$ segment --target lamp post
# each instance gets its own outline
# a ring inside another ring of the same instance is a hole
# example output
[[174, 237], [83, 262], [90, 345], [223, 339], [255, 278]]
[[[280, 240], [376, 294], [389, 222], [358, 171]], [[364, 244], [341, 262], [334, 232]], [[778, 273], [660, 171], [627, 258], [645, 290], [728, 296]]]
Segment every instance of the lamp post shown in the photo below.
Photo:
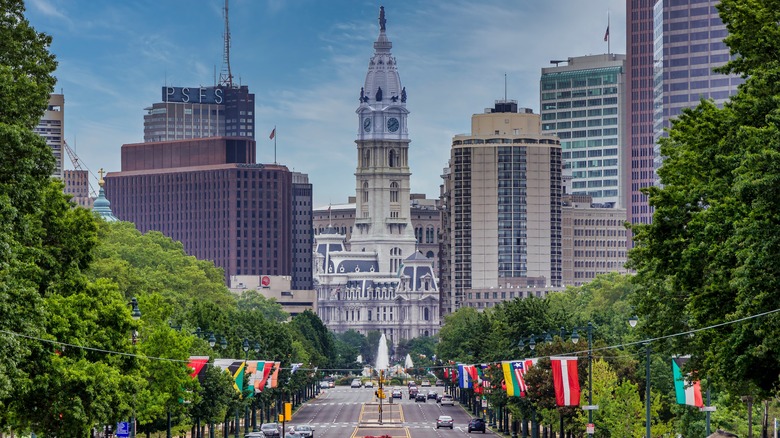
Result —
[[[592, 401], [592, 334], [593, 326], [592, 322], [588, 322], [586, 327], [587, 331], [588, 351], [588, 410], [588, 436], [593, 437], [592, 427], [593, 423], [593, 411], [595, 408]], [[576, 327], [573, 330], [571, 339], [574, 344], [577, 344], [580, 338]]]
[[[257, 432], [256, 411], [257, 407], [256, 403], [255, 390], [254, 385], [251, 390], [252, 390], [252, 412], [251, 416], [252, 430]], [[260, 349], [260, 345], [258, 341], [255, 341], [253, 345], [253, 349], [256, 354], [259, 354]], [[256, 369], [255, 373], [262, 373], [262, 370], [258, 370]]]
[[[527, 343], [528, 348], [532, 351], [534, 351], [537, 344], [535, 335], [531, 334], [528, 338], [521, 338], [518, 342], [518, 346], [520, 350], [524, 349]], [[531, 422], [531, 434], [534, 438], [538, 437], [538, 426], [536, 423], [536, 418], [535, 411], [532, 411]], [[521, 426], [523, 437], [527, 436], [527, 420], [523, 417]], [[552, 342], [552, 338], [544, 331], [541, 337], [546, 341], [549, 336], [549, 342]], [[512, 438], [517, 438], [517, 428], [513, 427]]]
[[[131, 316], [134, 321], [138, 321], [141, 316], [141, 311], [140, 311], [136, 297], [132, 297], [130, 302], [127, 305], [131, 307]], [[134, 391], [133, 396], [133, 410], [130, 427], [130, 437], [135, 438], [136, 433], [135, 432], [135, 398], [136, 396]], [[135, 353], [135, 347], [137, 343], [138, 339], [138, 332], [134, 327], [131, 334], [131, 341]]]
[[[646, 355], [646, 392], [645, 396], [646, 414], [646, 438], [651, 438], [651, 409], [650, 386], [650, 356], [651, 350], [649, 341], [645, 343]], [[635, 315], [630, 317], [628, 321], [631, 327], [636, 327], [639, 318]]]

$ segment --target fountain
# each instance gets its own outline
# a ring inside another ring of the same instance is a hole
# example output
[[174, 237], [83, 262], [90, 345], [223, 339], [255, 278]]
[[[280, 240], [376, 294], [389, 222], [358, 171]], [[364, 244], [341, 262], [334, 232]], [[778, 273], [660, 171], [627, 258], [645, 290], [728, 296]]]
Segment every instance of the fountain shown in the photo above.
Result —
[[384, 397], [383, 382], [385, 373], [389, 367], [389, 351], [385, 334], [382, 334], [379, 341], [376, 363], [376, 368], [379, 374], [379, 387], [378, 391], [379, 397], [379, 424], [383, 424], [383, 418], [382, 416], [383, 412], [382, 405]]

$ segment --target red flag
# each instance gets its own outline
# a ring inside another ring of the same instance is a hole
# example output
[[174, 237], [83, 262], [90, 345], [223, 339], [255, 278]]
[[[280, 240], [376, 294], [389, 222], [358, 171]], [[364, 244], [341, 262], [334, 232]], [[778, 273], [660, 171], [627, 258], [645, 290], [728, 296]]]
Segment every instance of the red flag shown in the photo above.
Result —
[[210, 357], [206, 356], [191, 356], [188, 363], [188, 367], [192, 369], [190, 373], [190, 377], [194, 378], [199, 376], [200, 373], [208, 362]]
[[275, 135], [275, 127], [270, 134], [269, 137], [269, 139], [274, 139]]
[[578, 379], [577, 364], [577, 357], [551, 357], [551, 361], [557, 406], [578, 406], [580, 399], [580, 388]]
[[605, 33], [604, 40], [605, 42], [609, 40], [609, 24], [608, 26]]

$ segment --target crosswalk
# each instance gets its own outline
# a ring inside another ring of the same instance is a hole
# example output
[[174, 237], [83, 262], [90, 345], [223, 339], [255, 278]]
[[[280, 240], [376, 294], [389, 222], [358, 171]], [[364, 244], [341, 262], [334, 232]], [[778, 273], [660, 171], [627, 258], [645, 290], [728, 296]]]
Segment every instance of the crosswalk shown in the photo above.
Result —
[[[359, 422], [344, 422], [342, 423], [306, 423], [307, 425], [312, 427], [316, 429], [337, 428], [354, 428], [359, 426]], [[432, 425], [430, 422], [406, 422], [408, 423], [403, 423], [388, 425], [394, 427], [402, 427], [416, 429], [435, 429], [435, 424]]]

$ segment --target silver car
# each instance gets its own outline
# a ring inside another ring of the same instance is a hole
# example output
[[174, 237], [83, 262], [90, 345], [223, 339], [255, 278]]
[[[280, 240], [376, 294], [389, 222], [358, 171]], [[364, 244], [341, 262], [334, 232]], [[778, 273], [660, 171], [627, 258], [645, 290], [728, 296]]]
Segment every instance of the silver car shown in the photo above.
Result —
[[265, 437], [281, 437], [281, 432], [278, 423], [265, 423], [261, 425], [260, 431], [264, 434]]
[[453, 430], [454, 426], [453, 418], [450, 416], [443, 415], [438, 417], [436, 423], [436, 427], [437, 429], [441, 427], [448, 427]]
[[[313, 436], [314, 428], [308, 425], [295, 425], [293, 431], [298, 434], [302, 437], [307, 438], [312, 438]], [[288, 433], [287, 437], [291, 436]]]

